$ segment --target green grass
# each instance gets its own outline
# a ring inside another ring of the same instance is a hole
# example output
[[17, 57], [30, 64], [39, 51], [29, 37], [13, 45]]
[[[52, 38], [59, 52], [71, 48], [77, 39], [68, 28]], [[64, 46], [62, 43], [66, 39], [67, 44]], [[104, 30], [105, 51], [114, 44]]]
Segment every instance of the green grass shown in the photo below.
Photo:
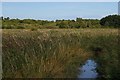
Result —
[[[117, 71], [113, 73], [115, 73], [119, 72], [119, 68], [115, 66], [119, 65], [118, 49], [119, 45], [117, 44], [118, 38], [118, 30], [116, 29], [42, 29], [34, 30], [32, 31], [28, 29], [20, 30], [15, 29], [11, 29], [9, 30], [3, 30], [3, 35], [2, 39], [3, 47], [2, 45], [3, 51], [3, 77], [6, 78], [76, 78], [79, 72], [78, 68], [89, 58], [93, 57], [100, 65], [98, 67], [98, 72], [102, 74], [105, 77], [109, 75], [111, 77], [116, 77], [112, 73], [112, 68], [115, 67]], [[113, 61], [114, 64], [109, 64], [109, 61]], [[102, 64], [103, 65], [105, 66], [103, 68]]]

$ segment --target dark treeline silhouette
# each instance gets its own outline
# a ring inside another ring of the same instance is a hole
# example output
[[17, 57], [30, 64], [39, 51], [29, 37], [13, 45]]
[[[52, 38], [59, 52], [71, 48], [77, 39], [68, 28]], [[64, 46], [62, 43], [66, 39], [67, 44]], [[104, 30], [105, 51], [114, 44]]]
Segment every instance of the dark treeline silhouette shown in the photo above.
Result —
[[100, 24], [103, 26], [106, 26], [118, 28], [120, 27], [120, 15], [111, 15], [107, 16], [103, 18], [100, 20]]
[[96, 19], [88, 19], [76, 18], [76, 20], [63, 20], [65, 19], [61, 20], [52, 21], [44, 20], [39, 20], [29, 19], [25, 19], [21, 20], [17, 18], [18, 19], [11, 19], [8, 17], [5, 18], [3, 17], [0, 18], [2, 21], [2, 29], [32, 29], [30, 28], [41, 29], [45, 28], [49, 29], [64, 28], [101, 28], [106, 27], [104, 28], [108, 27], [117, 28], [120, 26], [120, 16], [118, 15], [110, 15], [106, 17], [105, 17], [100, 20]]

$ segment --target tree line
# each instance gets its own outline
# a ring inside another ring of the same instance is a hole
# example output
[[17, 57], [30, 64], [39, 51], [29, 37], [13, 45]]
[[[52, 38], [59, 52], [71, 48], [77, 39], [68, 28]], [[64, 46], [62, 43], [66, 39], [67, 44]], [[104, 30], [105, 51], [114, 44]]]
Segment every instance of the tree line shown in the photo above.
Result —
[[103, 26], [113, 27], [116, 28], [120, 28], [120, 15], [111, 15], [107, 16], [103, 18], [100, 20], [100, 24]]
[[9, 17], [5, 17], [4, 19], [4, 17], [0, 17], [0, 18], [2, 21], [2, 29], [29, 29], [33, 28], [40, 29], [46, 28], [47, 29], [64, 28], [78, 28], [76, 29], [81, 28], [104, 28], [108, 27], [112, 28], [110, 27], [115, 28], [119, 28], [120, 26], [120, 15], [110, 15], [108, 16], [107, 16], [101, 19], [102, 20], [94, 19], [87, 19], [77, 18], [74, 20], [63, 20], [65, 19], [61, 20], [52, 21], [44, 20], [39, 20], [29, 19], [25, 19], [21, 20], [17, 18], [18, 19], [10, 19]]

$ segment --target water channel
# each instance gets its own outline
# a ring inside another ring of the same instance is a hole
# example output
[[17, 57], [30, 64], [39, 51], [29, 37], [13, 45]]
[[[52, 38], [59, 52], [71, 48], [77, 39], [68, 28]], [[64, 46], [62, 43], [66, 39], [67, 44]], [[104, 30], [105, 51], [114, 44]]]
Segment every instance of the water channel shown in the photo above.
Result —
[[94, 60], [88, 59], [90, 60], [87, 60], [83, 66], [79, 68], [80, 72], [80, 75], [79, 73], [78, 78], [97, 78], [98, 74], [96, 71], [97, 64]]

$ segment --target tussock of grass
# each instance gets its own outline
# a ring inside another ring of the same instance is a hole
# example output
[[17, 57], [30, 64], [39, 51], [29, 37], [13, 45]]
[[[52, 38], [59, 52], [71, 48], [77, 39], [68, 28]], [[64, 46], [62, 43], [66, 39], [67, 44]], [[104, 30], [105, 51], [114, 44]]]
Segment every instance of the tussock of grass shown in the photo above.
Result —
[[[84, 62], [86, 60], [94, 54], [90, 54], [95, 52], [96, 48], [100, 48], [102, 53], [104, 54], [105, 53], [106, 55], [97, 55], [98, 59], [102, 59], [105, 56], [105, 57], [109, 55], [109, 50], [115, 50], [111, 53], [115, 56], [114, 52], [117, 50], [115, 49], [111, 49], [114, 48], [109, 46], [114, 46], [115, 48], [116, 44], [117, 36], [118, 34], [116, 29], [68, 29], [52, 29], [54, 30], [48, 29], [42, 29], [40, 30], [35, 31], [27, 30], [3, 30], [3, 47], [2, 45], [3, 51], [3, 77], [8, 78], [56, 78], [73, 78], [77, 77], [78, 71], [78, 69]], [[104, 60], [102, 63], [105, 64]], [[105, 60], [108, 61], [109, 59]], [[97, 62], [100, 63], [102, 62]]]

